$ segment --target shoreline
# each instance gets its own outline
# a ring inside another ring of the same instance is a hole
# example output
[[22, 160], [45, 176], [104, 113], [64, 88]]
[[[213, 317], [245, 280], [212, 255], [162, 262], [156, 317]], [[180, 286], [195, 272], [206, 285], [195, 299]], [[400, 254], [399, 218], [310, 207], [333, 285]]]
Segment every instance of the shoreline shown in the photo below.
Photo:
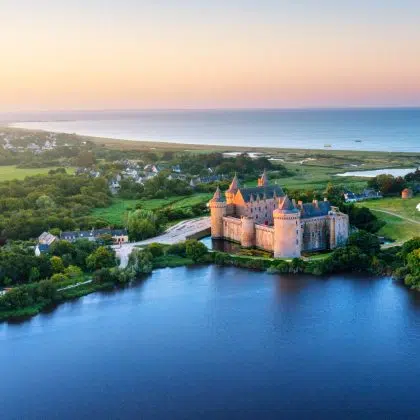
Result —
[[23, 127], [15, 126], [21, 123], [0, 123], [0, 128], [17, 132], [43, 133], [47, 133], [71, 136], [75, 138], [90, 141], [98, 145], [116, 149], [143, 150], [173, 150], [189, 152], [202, 151], [210, 152], [214, 151], [227, 153], [232, 152], [271, 154], [280, 153], [314, 153], [329, 156], [341, 156], [349, 155], [353, 156], [362, 155], [367, 155], [373, 158], [377, 157], [398, 156], [420, 156], [420, 152], [416, 151], [393, 151], [371, 150], [349, 149], [317, 148], [304, 148], [261, 146], [247, 146], [193, 143], [185, 143], [176, 141], [160, 140], [133, 140], [115, 137], [107, 137], [79, 134], [74, 132], [56, 131], [48, 129]]

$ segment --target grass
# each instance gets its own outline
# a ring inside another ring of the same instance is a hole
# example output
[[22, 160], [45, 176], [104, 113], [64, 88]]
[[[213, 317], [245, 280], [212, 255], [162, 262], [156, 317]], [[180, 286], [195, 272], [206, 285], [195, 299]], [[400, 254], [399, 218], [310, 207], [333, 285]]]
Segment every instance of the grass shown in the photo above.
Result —
[[189, 196], [173, 196], [163, 199], [137, 200], [123, 199], [115, 198], [111, 206], [104, 208], [97, 208], [92, 211], [92, 216], [106, 220], [110, 224], [117, 227], [123, 225], [126, 214], [130, 211], [136, 209], [136, 205], [140, 205], [142, 209], [149, 210], [156, 210], [170, 206], [174, 208], [178, 208], [187, 207], [206, 202], [211, 198], [212, 194], [204, 193], [199, 193]]
[[[344, 172], [343, 168], [338, 168], [321, 166], [317, 166], [313, 164], [307, 165], [285, 163], [284, 165], [293, 176], [283, 177], [269, 180], [273, 183], [276, 183], [282, 187], [288, 188], [290, 190], [325, 190], [325, 189], [329, 181], [336, 185], [344, 185], [349, 189], [356, 191], [366, 188], [366, 179], [357, 177], [337, 177], [336, 174]], [[256, 181], [246, 183], [246, 186], [254, 186]]]
[[[8, 181], [16, 179], [21, 180], [28, 176], [32, 176], [42, 174], [46, 174], [52, 169], [58, 168], [54, 166], [53, 167], [33, 168], [18, 168], [14, 165], [7, 165], [5, 166], [0, 166], [0, 182], [4, 181]], [[74, 168], [66, 168], [68, 173], [74, 173]]]
[[153, 268], [179, 267], [182, 266], [190, 265], [194, 264], [193, 260], [192, 259], [180, 256], [172, 255], [165, 255], [163, 256], [154, 258], [153, 263]]
[[378, 218], [386, 223], [378, 232], [379, 235], [395, 240], [399, 242], [408, 240], [416, 236], [420, 236], [420, 224], [415, 223], [390, 214], [384, 213], [381, 211], [388, 211], [413, 220], [420, 222], [420, 212], [416, 210], [416, 206], [420, 201], [420, 197], [404, 200], [399, 197], [394, 197], [390, 198], [387, 198], [359, 203], [358, 205], [367, 207], [373, 211]]

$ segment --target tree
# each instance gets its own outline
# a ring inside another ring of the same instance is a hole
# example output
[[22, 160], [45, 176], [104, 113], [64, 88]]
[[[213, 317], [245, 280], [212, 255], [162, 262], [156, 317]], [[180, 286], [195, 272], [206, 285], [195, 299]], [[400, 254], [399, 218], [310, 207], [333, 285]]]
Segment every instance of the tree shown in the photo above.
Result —
[[153, 264], [152, 263], [153, 259], [153, 255], [151, 253], [148, 249], [143, 250], [141, 249], [134, 249], [130, 255], [129, 260], [128, 266], [128, 270], [132, 272], [133, 279], [143, 274], [147, 274], [151, 272], [153, 268]]
[[200, 261], [203, 256], [208, 252], [207, 248], [203, 243], [196, 240], [187, 240], [186, 243], [186, 256], [190, 258], [195, 262], [196, 262]]
[[362, 230], [354, 233], [349, 236], [348, 241], [348, 245], [358, 247], [364, 254], [372, 256], [378, 254], [380, 250], [380, 242], [377, 236]]
[[52, 256], [50, 259], [51, 266], [54, 273], [62, 273], [64, 270], [65, 269], [63, 261], [61, 257], [57, 256]]
[[40, 209], [47, 210], [54, 209], [55, 207], [55, 202], [47, 195], [41, 195], [36, 201], [36, 206]]
[[87, 268], [92, 271], [97, 270], [103, 268], [112, 267], [116, 265], [115, 252], [109, 248], [104, 246], [100, 246], [87, 257], [86, 262]]
[[129, 234], [131, 240], [142, 240], [156, 235], [158, 231], [157, 219], [153, 212], [148, 211], [139, 209], [133, 212], [130, 212], [127, 219], [127, 227]]
[[40, 276], [40, 272], [38, 268], [36, 267], [31, 267], [30, 273], [29, 276], [29, 280], [30, 282], [34, 282], [38, 280], [39, 280]]
[[74, 265], [70, 265], [64, 270], [64, 274], [68, 277], [73, 279], [82, 277], [83, 273], [82, 269], [79, 267]]

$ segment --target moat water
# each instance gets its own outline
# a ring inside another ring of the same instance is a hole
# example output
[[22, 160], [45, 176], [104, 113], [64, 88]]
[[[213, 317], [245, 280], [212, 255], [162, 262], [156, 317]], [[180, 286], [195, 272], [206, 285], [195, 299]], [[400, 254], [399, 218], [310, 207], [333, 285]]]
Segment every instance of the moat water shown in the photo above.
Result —
[[54, 310], [18, 324], [0, 324], [1, 419], [93, 419], [108, 418], [131, 419], [237, 419], [274, 418], [289, 419], [340, 418], [401, 419], [418, 418], [420, 406], [417, 389], [420, 376], [420, 294], [411, 292], [388, 278], [370, 278], [351, 275], [318, 278], [303, 276], [279, 276], [233, 268], [205, 266], [158, 270], [142, 283], [127, 289], [110, 293], [97, 293], [59, 306]]

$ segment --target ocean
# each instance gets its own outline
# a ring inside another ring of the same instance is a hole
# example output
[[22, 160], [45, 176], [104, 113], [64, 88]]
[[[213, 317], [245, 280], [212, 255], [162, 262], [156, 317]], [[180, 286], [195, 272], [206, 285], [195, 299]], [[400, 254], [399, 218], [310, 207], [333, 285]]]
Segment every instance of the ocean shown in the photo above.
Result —
[[13, 126], [58, 132], [75, 133], [82, 135], [132, 140], [160, 141], [193, 144], [201, 144], [250, 147], [255, 146], [266, 147], [347, 150], [420, 152], [420, 108], [410, 109], [397, 109], [277, 110], [196, 110], [162, 111], [89, 111], [19, 114], [0, 114], [0, 122], [14, 122]]

